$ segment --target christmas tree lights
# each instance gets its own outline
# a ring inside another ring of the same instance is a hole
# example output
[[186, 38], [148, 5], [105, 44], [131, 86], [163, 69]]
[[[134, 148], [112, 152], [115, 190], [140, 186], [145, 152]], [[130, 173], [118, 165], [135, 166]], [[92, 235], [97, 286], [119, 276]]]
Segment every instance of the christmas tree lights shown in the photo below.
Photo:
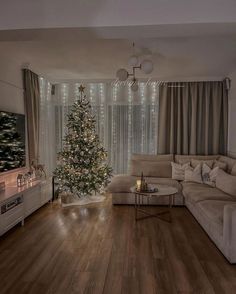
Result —
[[18, 130], [17, 124], [17, 120], [16, 116], [12, 113], [0, 112], [0, 172], [2, 172], [21, 167], [25, 165], [25, 149], [24, 140]]
[[67, 126], [68, 130], [63, 142], [63, 150], [58, 155], [58, 165], [54, 173], [58, 180], [60, 190], [72, 193], [79, 198], [88, 196], [100, 191], [108, 184], [111, 177], [112, 169], [106, 164], [107, 153], [101, 144], [95, 130], [95, 120], [91, 113], [91, 106], [84, 93], [84, 87], [80, 86], [79, 89], [79, 99], [74, 103], [70, 112], [68, 115], [68, 121]]

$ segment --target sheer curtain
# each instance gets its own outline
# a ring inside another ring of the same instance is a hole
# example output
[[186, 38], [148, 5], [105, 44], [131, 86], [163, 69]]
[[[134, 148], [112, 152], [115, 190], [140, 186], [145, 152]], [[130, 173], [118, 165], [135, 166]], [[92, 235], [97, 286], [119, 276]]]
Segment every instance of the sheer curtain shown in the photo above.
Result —
[[47, 175], [51, 175], [56, 165], [56, 160], [55, 137], [56, 139], [55, 132], [55, 111], [54, 102], [52, 98], [51, 91], [51, 84], [47, 80], [40, 76], [39, 82], [40, 92], [40, 121], [39, 126], [40, 124], [39, 131], [39, 163], [45, 165]]
[[[157, 153], [157, 132], [158, 110], [158, 86], [155, 82], [148, 84], [144, 83], [140, 83], [138, 92], [134, 93], [130, 90], [130, 85], [125, 85], [107, 82], [93, 83], [82, 84], [86, 86], [86, 94], [91, 103], [93, 113], [96, 119], [96, 129], [102, 143], [108, 152], [108, 160], [113, 169], [114, 174], [127, 172], [129, 159], [132, 153], [146, 153], [153, 154]], [[47, 101], [48, 106], [45, 108], [44, 102], [42, 107], [53, 114], [47, 120], [51, 122], [49, 128], [52, 136], [45, 141], [51, 142], [48, 147], [51, 151], [44, 150], [52, 155], [52, 159], [49, 170], [55, 165], [56, 159], [56, 154], [63, 146], [63, 138], [66, 132], [67, 115], [71, 105], [75, 102], [79, 94], [78, 89], [80, 82], [75, 83], [65, 83], [57, 84], [55, 88], [55, 92], [52, 96], [48, 94], [48, 98], [42, 98], [43, 102]], [[44, 97], [48, 90], [49, 84], [45, 85], [45, 80], [41, 89], [48, 88], [44, 92]], [[44, 158], [42, 153], [41, 158]], [[48, 134], [44, 134], [44, 137]]]

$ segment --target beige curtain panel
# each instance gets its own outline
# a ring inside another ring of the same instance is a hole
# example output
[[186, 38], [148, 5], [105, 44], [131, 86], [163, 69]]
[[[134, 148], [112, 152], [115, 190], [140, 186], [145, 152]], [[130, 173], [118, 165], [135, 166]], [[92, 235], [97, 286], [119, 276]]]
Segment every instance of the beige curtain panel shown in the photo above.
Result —
[[159, 86], [159, 120], [158, 153], [162, 154], [166, 153], [183, 154], [201, 154], [205, 155], [214, 154], [226, 154], [227, 150], [228, 113], [228, 94], [224, 82], [218, 81], [208, 82], [188, 82], [174, 83], [168, 82]]
[[38, 160], [39, 152], [39, 117], [40, 101], [40, 97], [39, 80], [38, 75], [27, 69], [23, 69], [23, 74], [24, 92], [25, 102], [27, 121], [28, 142], [29, 162], [31, 165], [32, 160]]

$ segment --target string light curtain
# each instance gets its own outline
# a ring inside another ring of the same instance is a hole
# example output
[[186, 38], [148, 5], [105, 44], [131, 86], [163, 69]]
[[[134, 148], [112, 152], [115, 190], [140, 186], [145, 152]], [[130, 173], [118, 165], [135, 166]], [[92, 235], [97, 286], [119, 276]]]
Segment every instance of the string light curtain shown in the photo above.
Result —
[[55, 109], [51, 93], [51, 84], [47, 80], [40, 76], [39, 82], [40, 92], [40, 113], [39, 118], [40, 116], [39, 129], [39, 163], [45, 165], [47, 175], [51, 175], [56, 165], [55, 139]]
[[[113, 174], [124, 173], [128, 172], [128, 164], [132, 153], [156, 154], [157, 152], [158, 93], [158, 84], [154, 82], [148, 84], [144, 83], [140, 83], [138, 92], [132, 92], [129, 85], [125, 85], [107, 82], [96, 83], [83, 83], [86, 87], [86, 93], [91, 103], [91, 108], [96, 120], [96, 129], [102, 143], [108, 152], [108, 162], [113, 169]], [[50, 101], [51, 107], [55, 110], [50, 120], [54, 120], [54, 128], [55, 137], [54, 148], [48, 147], [54, 150], [53, 158], [55, 158], [56, 153], [60, 151], [63, 145], [63, 138], [66, 132], [67, 115], [73, 102], [75, 102], [79, 95], [78, 90], [80, 83], [64, 83], [56, 85], [55, 92]]]

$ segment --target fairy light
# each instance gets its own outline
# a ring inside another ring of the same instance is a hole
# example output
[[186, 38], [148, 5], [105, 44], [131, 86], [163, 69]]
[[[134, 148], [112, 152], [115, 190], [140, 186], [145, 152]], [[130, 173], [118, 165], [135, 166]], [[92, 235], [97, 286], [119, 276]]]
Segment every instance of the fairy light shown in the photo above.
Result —
[[155, 82], [153, 82], [151, 86], [152, 93], [151, 96], [151, 131], [151, 141], [150, 143], [151, 153], [155, 154], [156, 150], [157, 142], [157, 138], [156, 121], [156, 112], [155, 114], [156, 106], [157, 96], [157, 92], [156, 87], [157, 89], [157, 83]]
[[129, 83], [128, 88], [128, 162], [129, 162], [131, 155], [132, 138], [132, 105], [133, 95], [133, 91], [131, 90], [131, 86]]
[[104, 109], [105, 96], [104, 91], [104, 84], [102, 83], [100, 83], [99, 86], [100, 105], [100, 118], [99, 122], [100, 124], [99, 128], [100, 134], [99, 133], [100, 137], [100, 139], [103, 143], [104, 141], [104, 133], [105, 135], [104, 128], [104, 118], [105, 120]]
[[80, 84], [79, 83], [75, 83], [74, 86], [74, 101], [77, 101], [79, 98], [79, 88]]
[[[47, 98], [45, 92], [45, 79], [42, 77], [41, 76], [39, 80], [40, 88], [40, 111], [42, 114], [46, 105], [46, 100]], [[40, 142], [44, 142], [45, 134], [45, 120], [43, 116], [41, 114], [40, 117], [40, 135], [41, 139]], [[44, 146], [46, 145], [41, 144], [40, 148], [44, 153]]]
[[112, 90], [112, 136], [111, 153], [111, 163], [114, 169], [115, 174], [117, 171], [117, 167], [115, 166], [116, 160], [116, 148], [117, 144], [116, 137], [116, 112], [115, 112], [117, 100], [118, 85], [116, 84], [115, 84]]
[[66, 125], [67, 123], [67, 115], [68, 107], [66, 110], [66, 106], [68, 106], [68, 89], [68, 84], [63, 83], [61, 86], [61, 90], [62, 106], [62, 112], [63, 114], [61, 118], [62, 122], [62, 136], [63, 138], [65, 134], [67, 129]]
[[[157, 139], [158, 135], [157, 130], [158, 89], [158, 83], [154, 82], [148, 85], [144, 83], [139, 83], [139, 91], [136, 95], [130, 88], [130, 86], [126, 86], [126, 92], [123, 93], [123, 85], [115, 84], [110, 87], [104, 83], [88, 83], [86, 91], [88, 99], [91, 103], [91, 110], [95, 117], [98, 132], [101, 142], [106, 146], [109, 151], [109, 160], [114, 169], [114, 173], [120, 172], [126, 169], [124, 158], [128, 157], [127, 162], [131, 158], [132, 151], [145, 153], [143, 152], [155, 153], [157, 149]], [[53, 103], [57, 104], [62, 111], [55, 112], [58, 123], [56, 126], [57, 147], [58, 151], [63, 141], [62, 140], [66, 130], [66, 118], [68, 103], [68, 98], [73, 97], [71, 98], [78, 101], [79, 93], [78, 89], [81, 83], [75, 83], [70, 86], [66, 83], [58, 85], [55, 98], [58, 96], [59, 100], [53, 100], [51, 96], [51, 85], [46, 82], [43, 78], [40, 78], [40, 106], [45, 115], [39, 118], [45, 120], [41, 124], [43, 127], [48, 122], [46, 116], [50, 115], [45, 113], [52, 108]], [[121, 117], [117, 106], [119, 102], [120, 104], [119, 95], [124, 95], [126, 96], [120, 98], [125, 98], [125, 108], [127, 112], [127, 123], [123, 129], [123, 124], [121, 130], [119, 124]], [[127, 145], [127, 149], [118, 154], [118, 147], [120, 143], [119, 136], [123, 134], [123, 130], [128, 137]], [[138, 106], [135, 104], [139, 104], [140, 117], [133, 116], [134, 110]], [[139, 138], [140, 145], [133, 146], [136, 141], [136, 132]], [[135, 119], [140, 119], [138, 126], [138, 131], [135, 125]], [[109, 89], [111, 96], [107, 102], [107, 95]], [[135, 100], [138, 94], [140, 98], [139, 102]], [[45, 127], [41, 128], [41, 132], [45, 132]], [[108, 117], [108, 109], [110, 109], [110, 114]], [[147, 130], [147, 122], [150, 127]], [[73, 91], [69, 92], [70, 88]]]
[[145, 99], [146, 101], [145, 92], [145, 87], [144, 83], [141, 83], [140, 88], [141, 104], [141, 153], [145, 152], [144, 151], [145, 135]]

